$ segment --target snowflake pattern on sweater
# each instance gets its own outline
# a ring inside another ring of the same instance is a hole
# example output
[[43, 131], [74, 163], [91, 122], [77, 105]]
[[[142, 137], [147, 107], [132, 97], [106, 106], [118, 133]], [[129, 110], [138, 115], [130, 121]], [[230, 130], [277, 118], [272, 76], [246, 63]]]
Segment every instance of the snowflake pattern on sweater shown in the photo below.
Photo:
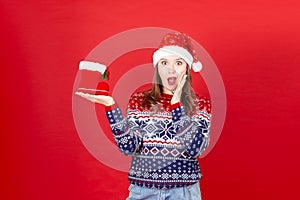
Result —
[[142, 108], [141, 103], [144, 96], [144, 92], [138, 92], [131, 96], [127, 110], [127, 116], [125, 119], [119, 107], [107, 109], [106, 114], [108, 119], [117, 145], [120, 151], [126, 155], [132, 155], [132, 160], [128, 178], [131, 183], [142, 187], [164, 189], [179, 187], [193, 184], [199, 180], [202, 176], [197, 157], [202, 154], [209, 144], [211, 112], [210, 100], [203, 97], [195, 99], [196, 110], [191, 117], [187, 115], [183, 106], [179, 103], [171, 106], [170, 102], [173, 95], [163, 94], [159, 103], [154, 109], [148, 109]]

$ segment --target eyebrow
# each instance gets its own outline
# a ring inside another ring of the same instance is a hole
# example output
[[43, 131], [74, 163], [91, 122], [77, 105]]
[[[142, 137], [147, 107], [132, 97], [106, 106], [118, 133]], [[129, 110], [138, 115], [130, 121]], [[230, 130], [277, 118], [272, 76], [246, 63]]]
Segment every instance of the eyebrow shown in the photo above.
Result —
[[[178, 59], [175, 59], [176, 61], [181, 60], [185, 60], [181, 58], [176, 58]], [[169, 60], [167, 58], [163, 58], [160, 60]]]

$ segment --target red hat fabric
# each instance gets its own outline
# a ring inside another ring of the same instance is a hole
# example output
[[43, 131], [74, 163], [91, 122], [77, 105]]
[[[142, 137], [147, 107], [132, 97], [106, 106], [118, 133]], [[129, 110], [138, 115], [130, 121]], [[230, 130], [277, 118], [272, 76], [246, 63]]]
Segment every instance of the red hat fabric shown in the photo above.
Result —
[[201, 71], [202, 67], [202, 65], [200, 61], [199, 61], [197, 57], [196, 52], [189, 36], [184, 33], [177, 32], [173, 32], [166, 35], [165, 35], [160, 44], [158, 50], [155, 51], [153, 55], [153, 63], [155, 67], [159, 60], [166, 56], [173, 55], [179, 56], [180, 57], [186, 61], [189, 66], [189, 67], [193, 69], [193, 71], [197, 72]]

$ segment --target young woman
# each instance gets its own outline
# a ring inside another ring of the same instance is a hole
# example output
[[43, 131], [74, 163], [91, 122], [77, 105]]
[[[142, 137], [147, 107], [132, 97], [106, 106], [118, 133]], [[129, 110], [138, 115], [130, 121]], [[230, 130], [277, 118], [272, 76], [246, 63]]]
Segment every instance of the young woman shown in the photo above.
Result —
[[197, 200], [201, 199], [201, 195], [199, 181], [202, 175], [200, 169], [197, 157], [202, 154], [208, 145], [209, 141], [209, 137], [211, 116], [211, 110], [210, 101], [206, 98], [197, 96], [191, 87], [191, 68], [195, 71], [200, 71], [202, 66], [196, 57], [190, 38], [186, 34], [176, 32], [168, 34], [164, 37], [159, 47], [153, 54], [153, 62], [155, 70], [152, 88], [147, 91], [134, 93], [129, 100], [126, 117], [124, 117], [112, 96], [96, 95], [92, 95], [81, 93], [77, 94], [93, 102], [106, 105], [106, 114], [109, 122], [117, 145], [120, 151], [126, 155], [132, 155], [132, 160], [129, 175], [129, 181], [131, 184], [129, 188], [130, 193], [127, 200], [150, 199], [186, 199]]

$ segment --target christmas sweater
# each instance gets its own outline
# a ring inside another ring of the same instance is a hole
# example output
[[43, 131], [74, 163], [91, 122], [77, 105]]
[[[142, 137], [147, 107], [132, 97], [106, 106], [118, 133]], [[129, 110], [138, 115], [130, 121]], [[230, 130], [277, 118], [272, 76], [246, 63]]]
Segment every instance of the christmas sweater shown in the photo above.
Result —
[[132, 95], [128, 105], [126, 119], [123, 115], [119, 107], [115, 106], [106, 108], [106, 115], [109, 121], [114, 137], [116, 143], [120, 151], [126, 155], [132, 155], [132, 159], [130, 169], [128, 176], [129, 182], [142, 187], [164, 189], [186, 186], [196, 183], [202, 177], [197, 157], [202, 154], [208, 145], [210, 133], [211, 110], [210, 101], [205, 98], [195, 98], [196, 110], [192, 116], [187, 115], [184, 107], [179, 103], [173, 105], [169, 104], [173, 95], [163, 94], [157, 106], [148, 109], [140, 106], [144, 96], [144, 92], [139, 92]]

